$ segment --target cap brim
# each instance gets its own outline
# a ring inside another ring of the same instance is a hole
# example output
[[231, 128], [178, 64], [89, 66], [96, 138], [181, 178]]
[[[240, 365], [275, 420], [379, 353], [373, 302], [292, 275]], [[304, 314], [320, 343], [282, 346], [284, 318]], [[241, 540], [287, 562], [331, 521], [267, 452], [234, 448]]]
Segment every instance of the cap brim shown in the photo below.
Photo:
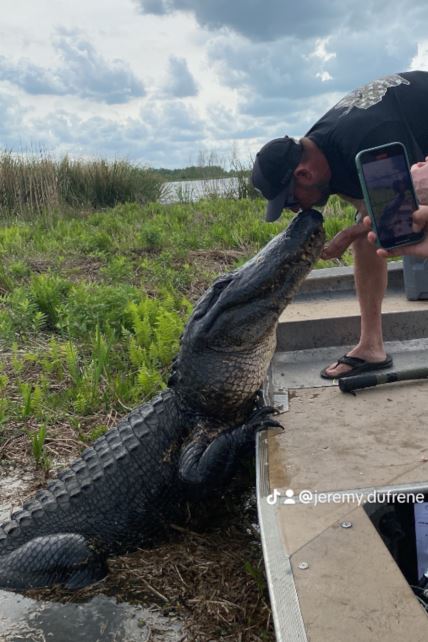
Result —
[[288, 195], [289, 187], [288, 185], [273, 199], [268, 201], [265, 220], [268, 222], [273, 222], [279, 218], [284, 208], [284, 205]]

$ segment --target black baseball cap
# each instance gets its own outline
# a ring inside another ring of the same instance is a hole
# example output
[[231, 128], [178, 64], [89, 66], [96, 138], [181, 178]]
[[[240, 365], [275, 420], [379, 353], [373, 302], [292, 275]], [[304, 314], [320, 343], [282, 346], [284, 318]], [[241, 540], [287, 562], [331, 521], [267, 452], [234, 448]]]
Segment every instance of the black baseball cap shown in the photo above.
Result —
[[256, 156], [251, 177], [254, 188], [269, 200], [266, 211], [266, 221], [271, 222], [278, 219], [283, 209], [296, 204], [293, 194], [294, 181], [293, 174], [301, 159], [303, 151], [302, 144], [289, 137], [274, 139], [263, 146]]

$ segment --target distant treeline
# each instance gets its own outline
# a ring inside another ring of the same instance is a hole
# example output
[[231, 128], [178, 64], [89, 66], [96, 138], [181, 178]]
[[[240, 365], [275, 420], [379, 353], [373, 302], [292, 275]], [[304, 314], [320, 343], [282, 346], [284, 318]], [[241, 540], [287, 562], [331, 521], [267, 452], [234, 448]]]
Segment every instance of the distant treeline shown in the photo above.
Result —
[[177, 169], [170, 169], [162, 168], [151, 170], [156, 174], [169, 181], [198, 180], [224, 178], [232, 176], [235, 176], [240, 172], [235, 169], [228, 171], [217, 165], [209, 165], [205, 166], [193, 166]]

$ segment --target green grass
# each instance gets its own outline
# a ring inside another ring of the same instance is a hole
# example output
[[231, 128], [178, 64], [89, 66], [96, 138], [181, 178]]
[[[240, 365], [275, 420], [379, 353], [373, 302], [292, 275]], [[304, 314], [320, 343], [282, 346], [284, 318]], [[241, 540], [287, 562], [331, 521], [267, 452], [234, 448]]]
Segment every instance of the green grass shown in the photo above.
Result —
[[[3, 460], [35, 469], [38, 476], [46, 477], [59, 464], [69, 461], [83, 449], [113, 426], [136, 405], [149, 399], [167, 385], [172, 360], [179, 349], [179, 338], [195, 302], [216, 276], [242, 264], [285, 227], [293, 215], [288, 212], [275, 225], [264, 222], [264, 201], [252, 198], [230, 199], [211, 198], [195, 204], [123, 203], [101, 211], [84, 211], [78, 206], [49, 211], [21, 208], [14, 217], [9, 216], [0, 222], [0, 446]], [[353, 222], [353, 209], [332, 198], [325, 212], [325, 229], [329, 238]], [[247, 560], [242, 573], [253, 579], [260, 599], [264, 605], [265, 583], [257, 565]], [[347, 252], [341, 263], [348, 264], [353, 258]], [[260, 639], [270, 639], [270, 633], [261, 630]], [[337, 262], [320, 262], [317, 267], [327, 267]], [[242, 195], [249, 196], [242, 181]]]
[[[79, 442], [87, 442], [114, 423], [115, 419], [166, 386], [172, 360], [178, 349], [180, 334], [195, 302], [216, 276], [243, 263], [288, 224], [293, 213], [286, 214], [275, 224], [264, 223], [264, 202], [259, 199], [228, 200], [208, 199], [199, 203], [166, 205], [127, 203], [102, 211], [82, 214], [77, 210], [48, 218], [34, 214], [6, 219], [0, 226], [0, 349], [2, 356], [0, 367], [0, 443], [20, 434], [30, 434], [29, 454], [37, 446], [42, 426], [47, 426], [51, 451], [63, 439], [65, 431], [77, 452]], [[329, 237], [353, 222], [353, 210], [333, 199], [326, 210], [325, 227]], [[337, 262], [319, 262], [318, 267], [331, 266]], [[351, 263], [351, 256], [348, 252], [341, 263]]]

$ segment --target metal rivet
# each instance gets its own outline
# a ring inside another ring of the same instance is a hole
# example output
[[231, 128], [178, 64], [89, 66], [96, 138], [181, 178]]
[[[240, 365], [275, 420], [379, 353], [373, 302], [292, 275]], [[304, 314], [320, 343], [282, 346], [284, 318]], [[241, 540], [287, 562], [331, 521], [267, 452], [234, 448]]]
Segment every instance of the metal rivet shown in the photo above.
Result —
[[349, 521], [345, 521], [341, 523], [341, 527], [347, 529], [347, 528], [351, 528], [352, 526], [352, 522]]
[[309, 568], [309, 564], [306, 562], [302, 562], [298, 564], [298, 568], [302, 570], [305, 570]]

